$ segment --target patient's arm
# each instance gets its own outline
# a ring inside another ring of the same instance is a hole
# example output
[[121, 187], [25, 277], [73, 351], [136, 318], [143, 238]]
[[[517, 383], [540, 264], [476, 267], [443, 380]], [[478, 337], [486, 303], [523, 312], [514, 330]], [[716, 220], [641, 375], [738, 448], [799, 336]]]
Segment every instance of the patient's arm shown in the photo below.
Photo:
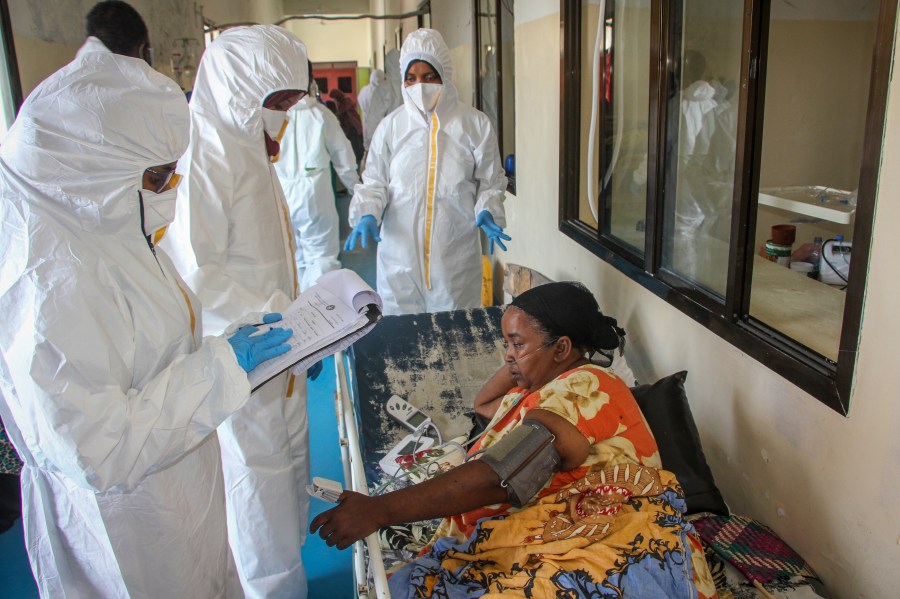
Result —
[[[343, 549], [380, 528], [390, 525], [456, 515], [487, 505], [506, 502], [507, 490], [500, 486], [500, 479], [491, 467], [479, 460], [473, 460], [425, 482], [380, 496], [369, 497], [350, 491], [344, 491], [339, 498], [339, 505], [317, 516], [310, 525], [310, 532], [319, 534], [328, 544]], [[526, 417], [540, 420], [556, 437], [555, 444], [565, 471], [582, 465], [589, 451], [589, 442], [574, 426], [561, 417], [545, 410], [534, 409]]]
[[489, 420], [493, 418], [499, 406], [501, 400], [507, 392], [516, 385], [509, 373], [509, 368], [504, 365], [493, 375], [486, 382], [476, 396], [474, 403], [474, 411], [479, 415]]

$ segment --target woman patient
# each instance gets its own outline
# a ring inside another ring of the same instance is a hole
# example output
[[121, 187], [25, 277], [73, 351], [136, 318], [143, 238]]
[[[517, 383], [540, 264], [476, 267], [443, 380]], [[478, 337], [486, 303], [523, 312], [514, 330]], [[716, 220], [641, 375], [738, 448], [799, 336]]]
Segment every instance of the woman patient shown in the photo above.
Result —
[[686, 597], [711, 597], [714, 592], [702, 551], [683, 516], [684, 500], [674, 475], [662, 469], [656, 443], [628, 387], [617, 376], [587, 360], [595, 352], [619, 347], [619, 330], [614, 319], [604, 316], [590, 292], [578, 283], [548, 283], [521, 294], [509, 306], [500, 322], [507, 346], [504, 366], [488, 380], [475, 399], [475, 412], [491, 420], [484, 434], [469, 451], [470, 460], [446, 473], [416, 485], [372, 498], [345, 490], [338, 506], [315, 517], [310, 527], [330, 544], [342, 549], [384, 526], [444, 517], [432, 541], [414, 561], [398, 570], [389, 581], [393, 597], [448, 596], [470, 592], [549, 596], [568, 589], [580, 596]]

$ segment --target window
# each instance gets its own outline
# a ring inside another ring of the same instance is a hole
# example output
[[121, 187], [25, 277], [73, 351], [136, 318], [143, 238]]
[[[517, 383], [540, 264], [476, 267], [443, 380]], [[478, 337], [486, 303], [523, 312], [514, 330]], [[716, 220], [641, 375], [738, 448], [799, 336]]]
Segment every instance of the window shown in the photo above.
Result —
[[561, 7], [563, 38], [560, 161], [560, 230], [730, 342], [843, 414], [847, 414], [858, 342], [897, 6], [894, 1], [840, 0], [827, 3], [747, 0], [563, 0]]
[[475, 20], [478, 76], [476, 80], [476, 107], [488, 116], [495, 130], [509, 181], [509, 190], [515, 194], [514, 156], [515, 152], [515, 126], [514, 79], [511, 75], [514, 71], [514, 0], [475, 0], [476, 16]]
[[0, 58], [5, 67], [0, 75], [0, 139], [5, 136], [6, 132], [12, 124], [23, 100], [16, 56], [13, 41], [13, 35], [7, 1], [3, 0], [0, 4]]

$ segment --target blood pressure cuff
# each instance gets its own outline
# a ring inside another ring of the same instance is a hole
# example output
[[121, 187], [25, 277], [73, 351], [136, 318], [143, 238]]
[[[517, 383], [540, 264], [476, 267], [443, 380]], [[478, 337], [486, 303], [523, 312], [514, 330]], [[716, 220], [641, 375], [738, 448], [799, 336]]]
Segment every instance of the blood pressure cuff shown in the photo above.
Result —
[[561, 461], [554, 444], [555, 437], [542, 423], [532, 420], [527, 420], [520, 426], [513, 430], [494, 445], [485, 450], [480, 460], [491, 467], [501, 479], [501, 486], [507, 488], [508, 500], [512, 506], [521, 507], [534, 497], [553, 475], [560, 470]]

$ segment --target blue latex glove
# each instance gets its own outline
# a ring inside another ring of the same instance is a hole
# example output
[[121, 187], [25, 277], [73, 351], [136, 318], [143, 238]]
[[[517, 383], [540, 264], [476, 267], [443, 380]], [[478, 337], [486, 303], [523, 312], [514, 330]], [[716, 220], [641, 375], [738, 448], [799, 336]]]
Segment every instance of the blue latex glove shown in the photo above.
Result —
[[323, 361], [320, 361], [308, 368], [306, 373], [308, 379], [312, 380], [316, 380], [321, 373], [323, 369]]
[[351, 232], [344, 246], [344, 251], [352, 251], [356, 246], [358, 242], [361, 242], [362, 248], [366, 249], [371, 241], [380, 242], [381, 239], [378, 233], [378, 225], [374, 215], [364, 215]]
[[[238, 363], [246, 372], [250, 372], [261, 363], [285, 353], [291, 348], [286, 342], [292, 335], [292, 329], [272, 328], [263, 333], [259, 333], [260, 329], [250, 324], [241, 328], [232, 336], [227, 338], [236, 356]], [[280, 320], [281, 316], [277, 314], [278, 318], [269, 322]], [[264, 321], [272, 314], [264, 316]]]
[[490, 241], [490, 254], [493, 254], [495, 244], [505, 251], [508, 250], [501, 240], [511, 241], [511, 237], [503, 233], [503, 228], [495, 224], [491, 213], [486, 210], [482, 210], [476, 217], [475, 225], [484, 231]]

